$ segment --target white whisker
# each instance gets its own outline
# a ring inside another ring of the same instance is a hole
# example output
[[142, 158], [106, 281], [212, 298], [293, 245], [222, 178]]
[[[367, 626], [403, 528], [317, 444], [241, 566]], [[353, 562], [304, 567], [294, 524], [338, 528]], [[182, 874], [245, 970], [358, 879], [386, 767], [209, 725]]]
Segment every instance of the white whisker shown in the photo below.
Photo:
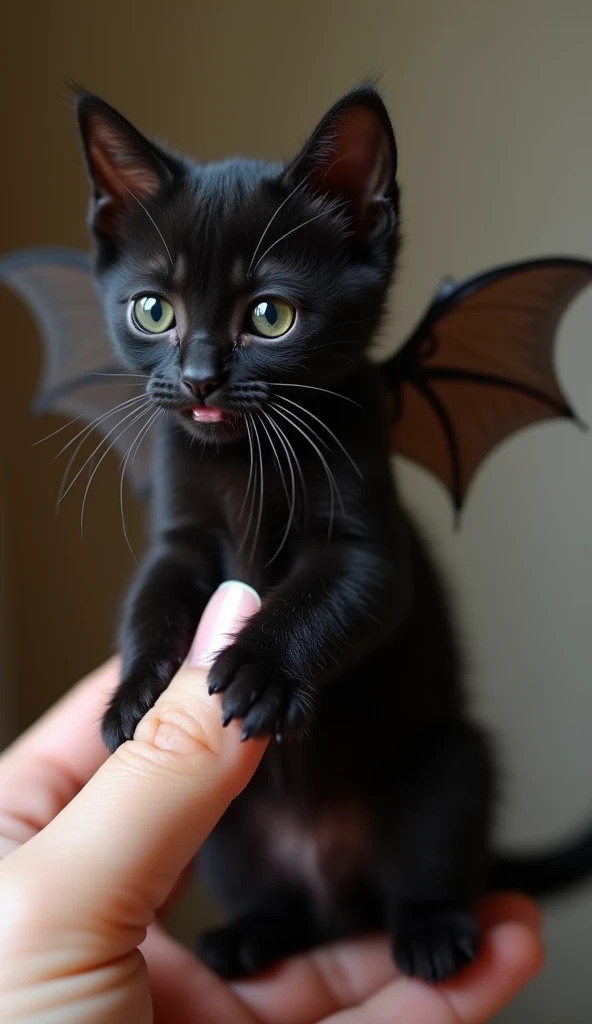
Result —
[[[253, 478], [250, 501], [249, 512], [247, 524], [240, 544], [238, 548], [238, 553], [242, 552], [250, 533], [254, 512], [256, 495], [257, 467], [254, 458], [254, 449], [253, 452]], [[254, 430], [254, 421], [251, 413], [247, 412], [245, 421], [249, 420], [251, 425], [251, 429]]]
[[[93, 480], [100, 466], [117, 441], [121, 434], [118, 434], [108, 446], [90, 473], [84, 492], [81, 506], [80, 527], [81, 537], [83, 537], [84, 519], [85, 506], [88, 494]], [[143, 409], [138, 412], [134, 409], [134, 417], [121, 433], [123, 433], [135, 424], [144, 414], [145, 410]], [[93, 458], [98, 452], [100, 444], [93, 453]]]
[[172, 267], [174, 267], [174, 263], [169, 248], [160, 229], [154, 219], [146, 208], [133, 192], [122, 182], [117, 179], [122, 186], [128, 193], [139, 205], [153, 225], [160, 237], [167, 254]]
[[252, 423], [254, 430], [258, 448], [260, 472], [260, 489], [258, 514], [254, 538], [251, 548], [250, 559], [252, 562], [259, 537], [263, 513], [264, 493], [264, 471], [262, 449], [255, 419], [253, 419]]
[[286, 433], [275, 421], [270, 413], [264, 413], [269, 419], [276, 432], [280, 434], [289, 450], [295, 467], [298, 473], [302, 493], [303, 515], [305, 522], [308, 516], [308, 505], [306, 484], [300, 461], [296, 452]]
[[[142, 443], [146, 435], [144, 434], [137, 445], [133, 454], [128, 468], [131, 470], [137, 456]], [[165, 416], [167, 410], [163, 408], [159, 408], [157, 411], [161, 419]], [[155, 417], [150, 421], [150, 425], [158, 419]]]
[[139, 401], [146, 396], [140, 395], [123, 401], [111, 409], [101, 415], [88, 424], [64, 445], [52, 461], [56, 461], [63, 453], [83, 435], [89, 433], [103, 421], [121, 410], [126, 408]]
[[[292, 523], [294, 519], [296, 499], [295, 480], [294, 472], [288, 449], [285, 443], [280, 430], [274, 422], [272, 417], [266, 412], [262, 410], [262, 415], [269, 421], [270, 425], [274, 430], [286, 455], [287, 463], [290, 474], [291, 482], [291, 498], [288, 497], [287, 489], [284, 476], [282, 475], [286, 492], [286, 496], [289, 503], [289, 514], [285, 530], [279, 545], [272, 558], [266, 563], [266, 567], [270, 565], [278, 556], [281, 552], [287, 540]], [[275, 453], [275, 448], [269, 434], [268, 435]]]
[[318, 417], [305, 407], [289, 399], [286, 398], [277, 400], [289, 403], [308, 415], [323, 427], [336, 443], [342, 451], [362, 481], [364, 480], [363, 474], [343, 444], [330, 428]]
[[334, 519], [335, 497], [337, 496], [340, 506], [342, 515], [345, 515], [342, 499], [334, 477], [328, 464], [321, 451], [314, 442], [306, 431], [312, 429], [305, 424], [306, 430], [303, 430], [292, 418], [295, 414], [283, 412], [278, 406], [273, 405], [279, 415], [292, 425], [308, 442], [316, 452], [322, 464], [328, 479], [330, 487], [330, 518], [329, 522], [327, 542], [330, 542]]
[[260, 237], [251, 259], [247, 272], [247, 278], [249, 277], [253, 263], [261, 245], [270, 227], [282, 209], [295, 194], [298, 191], [306, 184], [312, 173], [312, 171], [305, 176], [303, 180], [296, 185], [272, 215]]
[[50, 439], [74, 423], [79, 421], [82, 417], [78, 415], [44, 437], [36, 441], [31, 445], [34, 447]]
[[329, 215], [338, 209], [347, 205], [345, 201], [335, 205], [330, 209], [324, 210], [320, 213], [300, 223], [286, 232], [271, 244], [259, 258], [253, 269], [256, 270], [257, 267], [273, 248], [288, 237], [295, 232], [321, 218]]
[[124, 488], [125, 474], [129, 464], [131, 466], [140, 447], [144, 438], [157, 418], [159, 414], [163, 415], [165, 410], [157, 409], [149, 418], [147, 422], [140, 427], [135, 439], [130, 445], [120, 465], [121, 469], [119, 492], [119, 499], [122, 528], [123, 534], [128, 548], [137, 564], [137, 560], [130, 541], [125, 517], [124, 502]]
[[252, 434], [249, 420], [250, 418], [248, 413], [245, 417], [245, 424], [247, 431], [249, 444], [250, 462], [248, 479], [242, 504], [240, 509], [238, 519], [242, 519], [246, 503], [248, 499], [253, 473], [253, 466], [254, 462], [253, 457], [253, 451]]
[[359, 403], [345, 395], [320, 387], [302, 384], [292, 384], [281, 382], [267, 382], [273, 387], [288, 387], [303, 388], [309, 390], [313, 390], [325, 393], [342, 399], [356, 406], [361, 409], [364, 407]]
[[136, 382], [118, 383], [110, 383], [105, 385], [105, 388], [111, 389], [114, 388], [133, 388], [144, 387], [144, 383], [141, 381]]
[[[130, 411], [104, 436], [91, 454], [85, 461], [65, 490], [58, 497], [57, 505], [59, 506], [76, 481], [89, 463], [90, 463], [102, 446], [109, 438], [123, 423], [127, 423], [131, 417], [136, 416], [140, 410], [135, 408]], [[109, 450], [112, 446], [125, 431], [128, 427], [126, 426], [116, 437], [107, 450]], [[148, 397], [144, 399], [147, 406], [151, 401]], [[63, 486], [65, 481], [61, 481]]]
[[150, 375], [142, 373], [120, 372], [107, 372], [77, 369], [74, 372], [86, 375], [109, 377], [133, 377], [137, 378], [148, 379]]
[[[44, 437], [32, 443], [32, 448], [50, 439], [83, 418], [82, 413], [59, 427]], [[79, 437], [81, 432], [92, 429], [101, 419], [101, 416], [90, 423], [86, 424], [82, 431], [77, 434], [54, 458], [54, 462], [66, 449], [72, 443]], [[122, 407], [119, 405], [103, 415], [106, 417]]]
[[287, 409], [283, 406], [271, 402], [272, 407], [277, 410], [282, 410], [288, 413], [306, 429], [326, 450], [328, 452], [332, 451], [330, 444], [321, 437], [314, 429], [311, 425], [304, 420], [298, 414], [293, 412], [289, 409]]
[[269, 441], [280, 476], [286, 498], [289, 504], [290, 498], [286, 481], [282, 465], [272, 438], [264, 422], [258, 417], [261, 425]]
[[[94, 428], [102, 421], [115, 413], [127, 408], [137, 401], [133, 399], [120, 404], [108, 413], [99, 418], [88, 425], [66, 444], [52, 461], [56, 461], [67, 448], [79, 438], [80, 440], [73, 452], [63, 473], [58, 494], [57, 505], [61, 501], [62, 493], [72, 467], [79, 452], [90, 436]], [[138, 401], [143, 398], [148, 401], [145, 396], [138, 396]], [[114, 424], [116, 429], [118, 424]]]
[[68, 477], [70, 470], [74, 463], [79, 452], [90, 436], [93, 430], [99, 423], [120, 411], [130, 406], [143, 398], [147, 401], [146, 396], [137, 396], [137, 397], [121, 403], [113, 409], [99, 417], [80, 431], [66, 444], [52, 461], [56, 461], [63, 453], [72, 444], [80, 437], [80, 440], [73, 452], [63, 474], [58, 493], [58, 505], [61, 499], [62, 492]]

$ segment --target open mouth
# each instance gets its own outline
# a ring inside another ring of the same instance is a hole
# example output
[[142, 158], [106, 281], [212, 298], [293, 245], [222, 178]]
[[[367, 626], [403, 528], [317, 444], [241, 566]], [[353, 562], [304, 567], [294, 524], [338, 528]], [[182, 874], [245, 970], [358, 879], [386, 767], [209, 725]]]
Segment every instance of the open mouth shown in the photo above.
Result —
[[199, 424], [220, 424], [229, 422], [231, 418], [230, 414], [225, 410], [218, 407], [195, 406], [183, 410], [183, 415]]

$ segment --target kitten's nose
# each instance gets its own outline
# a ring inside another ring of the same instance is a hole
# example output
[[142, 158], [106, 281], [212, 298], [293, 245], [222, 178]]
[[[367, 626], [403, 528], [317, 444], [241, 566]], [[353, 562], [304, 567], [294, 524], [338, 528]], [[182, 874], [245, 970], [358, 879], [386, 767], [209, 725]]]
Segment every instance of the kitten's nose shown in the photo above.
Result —
[[218, 346], [211, 342], [209, 338], [200, 334], [195, 334], [190, 340], [182, 354], [181, 368], [181, 376], [183, 384], [191, 391], [196, 398], [203, 400], [215, 390], [220, 384], [223, 376], [224, 368], [223, 355]]
[[204, 399], [219, 386], [221, 379], [219, 375], [206, 370], [206, 371], [195, 368], [188, 367], [183, 370], [182, 382], [193, 392], [196, 397]]

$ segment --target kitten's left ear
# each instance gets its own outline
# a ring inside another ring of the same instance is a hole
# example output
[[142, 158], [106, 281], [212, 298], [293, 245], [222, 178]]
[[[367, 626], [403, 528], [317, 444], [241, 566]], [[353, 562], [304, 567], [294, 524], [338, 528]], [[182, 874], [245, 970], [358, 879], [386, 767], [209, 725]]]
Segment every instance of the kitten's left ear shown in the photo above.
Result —
[[395, 226], [398, 200], [398, 190], [396, 182], [397, 154], [393, 129], [385, 106], [376, 90], [370, 87], [363, 87], [349, 93], [334, 105], [321, 121], [300, 154], [287, 168], [285, 174], [286, 182], [294, 187], [300, 182], [316, 191], [327, 194], [345, 203], [352, 216], [357, 233], [367, 242], [383, 232], [392, 232]]
[[146, 202], [172, 181], [177, 169], [176, 161], [148, 140], [112, 107], [94, 95], [82, 92], [76, 98], [76, 111], [87, 164], [93, 187], [92, 227], [101, 235], [113, 242], [117, 240], [122, 215], [136, 203]]

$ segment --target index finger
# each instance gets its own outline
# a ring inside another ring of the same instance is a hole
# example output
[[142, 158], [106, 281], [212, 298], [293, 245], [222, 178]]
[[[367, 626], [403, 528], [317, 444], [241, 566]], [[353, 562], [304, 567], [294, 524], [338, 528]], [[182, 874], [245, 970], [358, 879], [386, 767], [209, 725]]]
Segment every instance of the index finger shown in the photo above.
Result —
[[114, 657], [86, 677], [50, 709], [0, 756], [0, 858], [30, 838], [56, 816], [76, 794], [106, 759], [108, 754], [100, 737], [99, 722], [109, 696], [116, 686], [119, 676], [119, 657]]
[[[134, 737], [115, 751], [67, 806], [40, 832], [4, 860], [3, 889], [13, 901], [27, 930], [33, 923], [37, 936], [67, 935], [71, 971], [77, 970], [87, 950], [82, 936], [92, 935], [92, 955], [100, 962], [133, 948], [173, 887], [174, 883], [230, 804], [253, 776], [268, 741], [256, 739], [241, 743], [239, 722], [223, 728], [218, 701], [208, 694], [205, 668], [185, 666], [179, 671], [135, 729]], [[39, 906], [43, 908], [41, 924], [37, 919]]]

